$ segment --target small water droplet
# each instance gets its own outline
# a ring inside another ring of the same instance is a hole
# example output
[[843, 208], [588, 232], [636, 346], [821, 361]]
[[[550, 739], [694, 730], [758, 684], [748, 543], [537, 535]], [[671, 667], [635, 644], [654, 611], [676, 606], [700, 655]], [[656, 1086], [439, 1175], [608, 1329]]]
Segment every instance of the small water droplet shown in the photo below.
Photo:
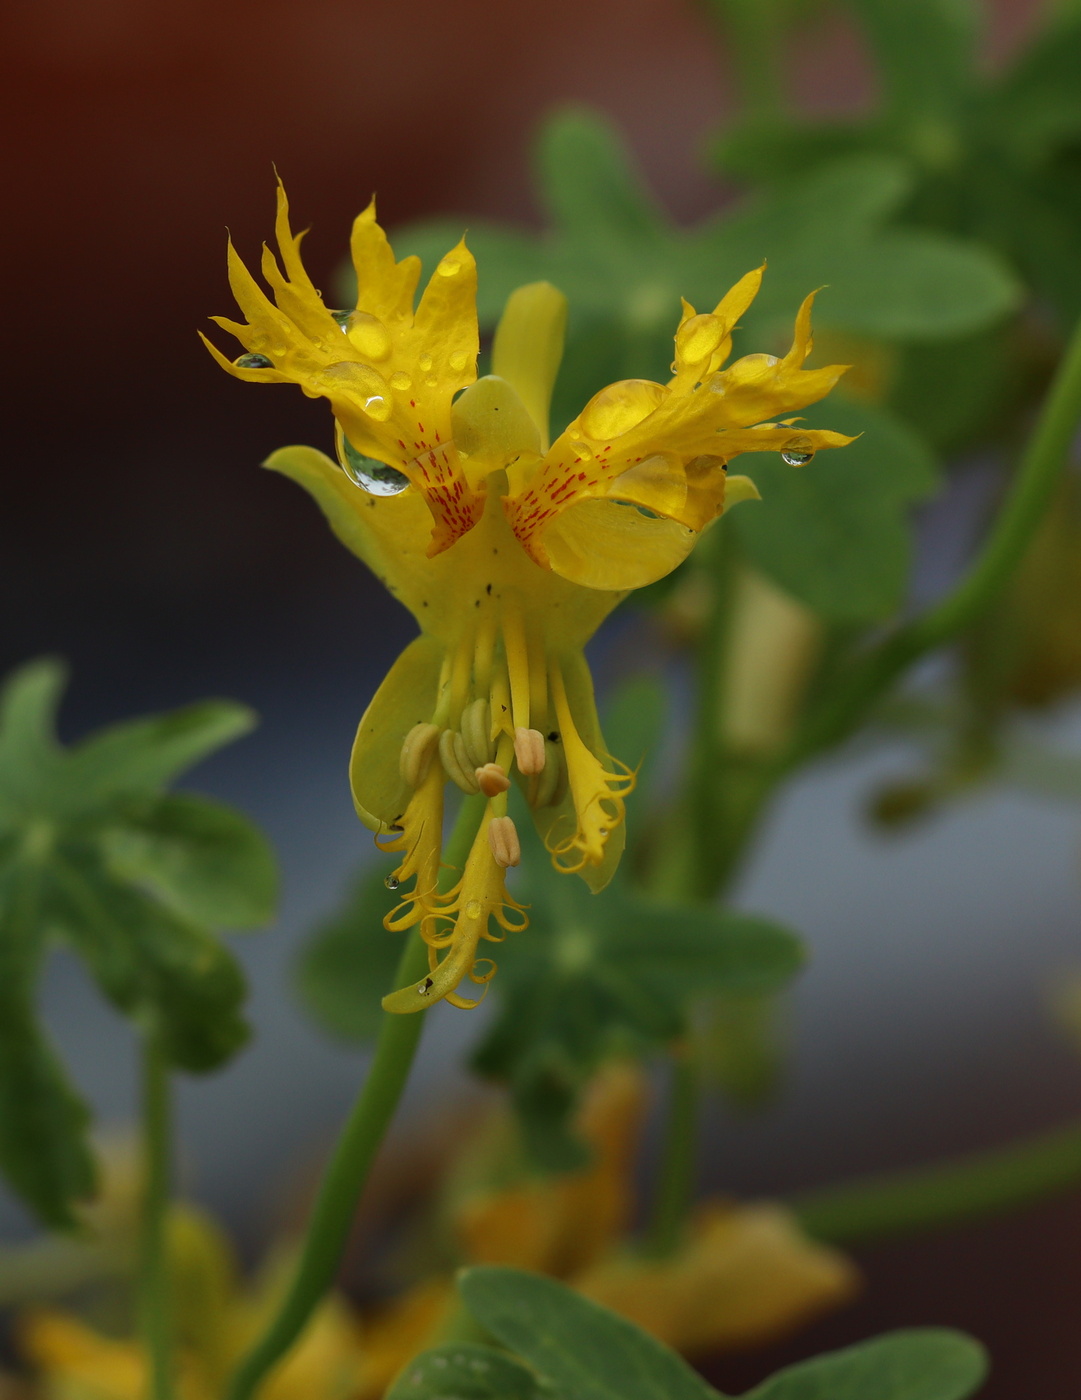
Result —
[[[424, 996], [428, 995], [434, 984], [432, 977], [426, 977], [418, 984], [417, 989], [418, 994]], [[441, 1361], [437, 1358], [433, 1363], [437, 1365], [446, 1365], [445, 1361]]]
[[347, 329], [349, 319], [353, 312], [346, 310], [334, 310], [330, 312], [332, 317], [337, 323], [344, 333]]
[[418, 357], [418, 365], [421, 371], [426, 373], [432, 369], [433, 363], [433, 357], [429, 354], [424, 354]]
[[429, 388], [434, 388], [438, 387], [439, 381], [437, 377], [433, 375], [430, 375], [425, 378], [425, 385]]
[[783, 462], [792, 467], [800, 467], [806, 465], [814, 455], [814, 449], [808, 438], [796, 437], [784, 445], [780, 454]]
[[466, 352], [458, 351], [450, 355], [449, 360], [449, 365], [452, 370], [456, 372], [461, 372], [466, 368], [470, 361], [470, 357]]
[[234, 361], [237, 367], [249, 369], [258, 369], [273, 368], [273, 363], [267, 356], [256, 353], [246, 353]]
[[394, 496], [406, 490], [410, 483], [404, 474], [378, 460], [366, 457], [356, 451], [347, 439], [343, 438], [343, 470], [355, 484], [373, 495], [383, 497]]
[[366, 398], [364, 405], [364, 410], [367, 415], [379, 422], [385, 422], [390, 418], [392, 411], [392, 404], [381, 395], [371, 395]]
[[482, 911], [482, 907], [479, 901], [475, 900], [471, 900], [466, 904], [465, 911], [466, 917], [471, 920], [476, 920], [480, 918]]
[[397, 876], [390, 874], [385, 877], [384, 884], [387, 889], [392, 891], [398, 889], [401, 883]]
[[391, 387], [398, 391], [407, 391], [412, 385], [412, 381], [408, 375], [401, 371], [397, 371], [391, 375], [389, 382]]
[[457, 275], [461, 270], [461, 263], [457, 259], [451, 258], [445, 258], [437, 265], [437, 272], [444, 277], [452, 277]]

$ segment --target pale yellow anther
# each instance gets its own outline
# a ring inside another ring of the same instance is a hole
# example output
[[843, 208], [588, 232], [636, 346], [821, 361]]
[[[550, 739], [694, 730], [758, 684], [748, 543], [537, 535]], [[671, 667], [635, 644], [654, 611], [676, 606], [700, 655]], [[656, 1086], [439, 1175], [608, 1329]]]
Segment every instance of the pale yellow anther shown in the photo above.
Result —
[[439, 741], [440, 732], [439, 727], [431, 723], [422, 722], [414, 726], [406, 736], [401, 749], [399, 764], [401, 779], [409, 786], [415, 789], [420, 787], [427, 775]]
[[446, 729], [439, 737], [439, 752], [442, 765], [448, 777], [464, 792], [471, 795], [479, 791], [474, 775], [475, 767], [470, 761], [461, 735], [458, 731]]
[[542, 732], [531, 728], [519, 727], [515, 729], [514, 740], [515, 758], [520, 772], [524, 775], [531, 775], [539, 773], [544, 769], [546, 757], [545, 752], [545, 740]]
[[510, 789], [510, 780], [505, 771], [500, 765], [494, 762], [490, 762], [476, 768], [475, 777], [479, 789], [486, 797], [491, 798]]
[[493, 856], [497, 864], [503, 868], [517, 866], [521, 859], [521, 848], [516, 828], [513, 820], [508, 815], [491, 819], [488, 830], [488, 837]]

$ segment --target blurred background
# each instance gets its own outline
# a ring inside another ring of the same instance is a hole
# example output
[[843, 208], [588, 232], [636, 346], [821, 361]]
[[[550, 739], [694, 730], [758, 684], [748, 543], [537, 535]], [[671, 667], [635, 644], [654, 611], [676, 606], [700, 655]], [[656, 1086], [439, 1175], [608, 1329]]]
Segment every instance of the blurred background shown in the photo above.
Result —
[[[286, 181], [315, 284], [330, 287], [353, 216], [375, 191], [387, 227], [434, 214], [538, 223], [530, 181], [530, 136], [556, 103], [588, 100], [618, 122], [662, 201], [679, 221], [701, 218], [727, 197], [695, 152], [733, 107], [731, 80], [706, 19], [688, 0], [461, 0], [457, 5], [341, 0], [150, 6], [127, 0], [13, 0], [1, 21], [7, 212], [2, 229], [9, 408], [0, 529], [0, 666], [52, 651], [69, 659], [75, 676], [63, 719], [66, 738], [111, 719], [211, 695], [237, 696], [263, 715], [258, 733], [205, 767], [196, 784], [244, 808], [268, 829], [282, 854], [286, 893], [281, 923], [244, 943], [259, 1041], [224, 1074], [183, 1090], [182, 1129], [190, 1191], [226, 1216], [250, 1248], [285, 1192], [316, 1160], [363, 1074], [363, 1055], [331, 1044], [305, 1020], [287, 991], [292, 950], [372, 847], [352, 814], [344, 766], [358, 715], [413, 624], [333, 539], [306, 497], [256, 464], [285, 442], [331, 443], [326, 408], [288, 390], [241, 388], [217, 369], [195, 339], [208, 314], [231, 312], [224, 265], [225, 226], [249, 261], [272, 228], [274, 165]], [[741, 902], [787, 919], [809, 938], [814, 956], [792, 1009], [793, 1072], [779, 1104], [755, 1119], [714, 1112], [701, 1171], [709, 1188], [764, 1195], [999, 1142], [1075, 1115], [1081, 1102], [1081, 1061], [1051, 1024], [1049, 989], [1080, 961], [1077, 811], [1001, 794], [952, 811], [916, 833], [891, 839], [867, 832], [860, 803], [904, 754], [850, 751], [802, 778], [785, 796], [741, 890]], [[987, 1395], [1074, 1395], [1081, 1375], [1081, 1200], [1060, 1200], [1006, 1220], [863, 1253], [869, 1286], [860, 1302], [767, 1355], [727, 1363], [717, 1382], [739, 1390], [777, 1363], [892, 1326], [937, 1322], [965, 1327], [991, 1344], [997, 1372]], [[57, 957], [47, 988], [52, 1025], [76, 1076], [108, 1124], [129, 1118], [134, 1084], [126, 1034], [68, 962]], [[808, 30], [789, 64], [801, 106], [816, 113], [858, 110], [870, 95], [867, 65], [852, 29], [835, 16]], [[417, 1120], [480, 1019], [443, 1008], [434, 1016], [407, 1109]], [[987, 0], [990, 67], [1021, 43], [1042, 7], [1034, 0]], [[927, 516], [921, 568], [937, 579], [963, 521], [964, 500]], [[600, 685], [623, 672], [636, 645], [631, 623], [619, 619], [594, 645]], [[1065, 742], [1081, 741], [1081, 711], [1064, 708], [1053, 722]], [[10, 1239], [30, 1229], [13, 1204], [1, 1216]]]

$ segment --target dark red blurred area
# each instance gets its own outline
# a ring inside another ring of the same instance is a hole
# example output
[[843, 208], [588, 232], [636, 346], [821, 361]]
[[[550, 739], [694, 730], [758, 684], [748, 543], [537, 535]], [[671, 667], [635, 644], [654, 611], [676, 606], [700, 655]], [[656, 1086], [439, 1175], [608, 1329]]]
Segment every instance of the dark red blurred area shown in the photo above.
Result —
[[[624, 127], [657, 191], [679, 219], [699, 217], [720, 197], [697, 160], [702, 141], [732, 107], [731, 85], [704, 14], [687, 0], [417, 0], [409, 5], [370, 0], [176, 0], [9, 0], [0, 23], [4, 70], [0, 104], [6, 140], [3, 304], [7, 401], [0, 534], [0, 667], [50, 648], [72, 656], [104, 715], [243, 686], [246, 672], [267, 665], [300, 666], [340, 645], [342, 624], [376, 605], [377, 589], [331, 538], [309, 502], [290, 484], [255, 469], [267, 452], [291, 440], [330, 444], [329, 414], [294, 391], [237, 384], [214, 365], [195, 337], [210, 313], [231, 313], [225, 274], [225, 227], [249, 259], [272, 229], [274, 165], [286, 181], [298, 225], [312, 225], [306, 256], [317, 285], [329, 286], [353, 217], [374, 191], [387, 226], [437, 212], [537, 221], [528, 168], [530, 136], [543, 112], [567, 99], [597, 103]], [[989, 1397], [1073, 1397], [1080, 1366], [1071, 1339], [1081, 1328], [1075, 1243], [1081, 1230], [1076, 1203], [867, 1256], [873, 1280], [866, 1302], [809, 1333], [796, 1349], [842, 1344], [878, 1327], [945, 1321], [967, 1326], [1010, 1359]], [[794, 96], [811, 109], [859, 105], [871, 94], [858, 43], [837, 19], [808, 34], [791, 61]], [[1038, 9], [1037, 0], [994, 3], [993, 60], [1020, 37]], [[762, 1367], [747, 1362], [716, 1376], [734, 1388], [758, 1378]], [[352, 646], [366, 647], [365, 627], [351, 623]]]

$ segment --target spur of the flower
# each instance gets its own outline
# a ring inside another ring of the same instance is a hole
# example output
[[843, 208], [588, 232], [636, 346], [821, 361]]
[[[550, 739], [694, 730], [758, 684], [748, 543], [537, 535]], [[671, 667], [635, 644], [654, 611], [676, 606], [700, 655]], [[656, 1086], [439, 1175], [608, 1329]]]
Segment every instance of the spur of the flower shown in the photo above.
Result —
[[[329, 311], [305, 272], [280, 186], [276, 234], [282, 263], [266, 248], [261, 269], [274, 298], [268, 297], [229, 245], [230, 282], [246, 322], [214, 318], [245, 347], [235, 362], [206, 342], [222, 367], [246, 381], [297, 383], [307, 395], [327, 397], [335, 417], [337, 462], [312, 448], [282, 448], [265, 465], [298, 480], [318, 501], [336, 534], [413, 614], [422, 630], [390, 670], [360, 722], [349, 771], [357, 810], [384, 849], [401, 857], [389, 883], [400, 899], [385, 921], [390, 929], [417, 928], [429, 946], [430, 976], [384, 999], [390, 1011], [419, 1011], [442, 998], [470, 1007], [455, 989], [466, 978], [483, 986], [495, 970], [479, 947], [525, 925], [525, 913], [505, 889], [505, 871], [521, 858], [507, 793], [516, 780], [558, 870], [579, 874], [596, 891], [609, 881], [622, 852], [624, 804], [635, 774], [605, 751], [583, 647], [624, 594], [672, 571], [724, 509], [757, 493], [748, 478], [727, 475], [727, 461], [744, 451], [778, 450], [794, 465], [850, 439], [776, 418], [824, 397], [843, 371], [841, 365], [809, 370], [811, 296], [802, 304], [788, 355], [747, 355], [726, 368], [733, 330], [758, 290], [762, 271], [750, 272], [707, 314], [683, 303], [670, 382], [622, 381], [600, 391], [550, 445], [549, 403], [563, 341], [566, 300], [546, 282], [522, 287], [511, 296], [493, 343], [492, 374], [477, 380], [476, 265], [462, 242], [439, 262], [414, 309], [420, 266], [416, 257], [396, 262], [371, 205], [354, 223], [352, 250], [359, 288], [354, 309]], [[438, 891], [446, 783], [484, 797], [484, 816], [458, 882], [448, 893]]]

